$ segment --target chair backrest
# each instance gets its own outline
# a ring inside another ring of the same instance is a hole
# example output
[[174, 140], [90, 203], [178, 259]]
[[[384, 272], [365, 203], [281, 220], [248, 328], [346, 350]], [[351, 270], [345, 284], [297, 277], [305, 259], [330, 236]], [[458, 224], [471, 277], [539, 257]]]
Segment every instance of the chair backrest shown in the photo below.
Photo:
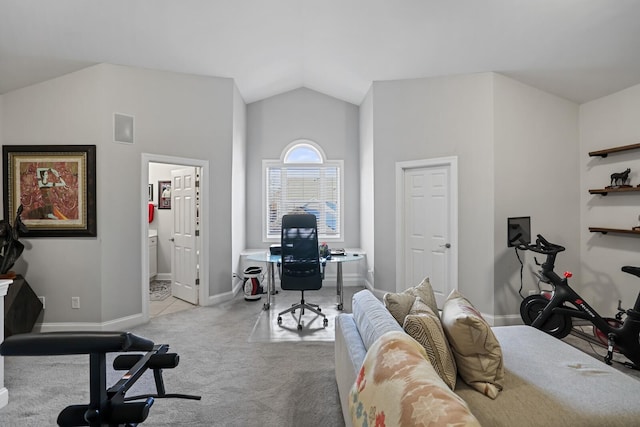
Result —
[[292, 214], [283, 216], [282, 220], [281, 243], [281, 288], [287, 290], [316, 290], [322, 288], [322, 273], [319, 256], [317, 229], [317, 223], [315, 215], [309, 214]]

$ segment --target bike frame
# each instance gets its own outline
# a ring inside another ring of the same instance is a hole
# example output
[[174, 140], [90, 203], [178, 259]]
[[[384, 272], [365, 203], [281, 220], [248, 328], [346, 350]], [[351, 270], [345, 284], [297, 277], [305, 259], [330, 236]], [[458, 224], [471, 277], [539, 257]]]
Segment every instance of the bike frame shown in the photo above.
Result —
[[[543, 324], [554, 315], [567, 316], [587, 320], [608, 337], [609, 346], [609, 352], [605, 362], [610, 363], [610, 356], [614, 346], [636, 364], [640, 366], [640, 292], [637, 298], [633, 308], [625, 311], [626, 317], [620, 327], [615, 327], [602, 317], [575, 291], [570, 287], [567, 277], [561, 279], [554, 271], [556, 253], [565, 249], [557, 245], [558, 251], [552, 253], [536, 250], [534, 245], [527, 248], [546, 255], [547, 259], [542, 265], [541, 273], [545, 282], [550, 283], [554, 289], [548, 303], [545, 307], [531, 324], [535, 328], [543, 330]], [[575, 308], [566, 306], [565, 303], [571, 303]]]

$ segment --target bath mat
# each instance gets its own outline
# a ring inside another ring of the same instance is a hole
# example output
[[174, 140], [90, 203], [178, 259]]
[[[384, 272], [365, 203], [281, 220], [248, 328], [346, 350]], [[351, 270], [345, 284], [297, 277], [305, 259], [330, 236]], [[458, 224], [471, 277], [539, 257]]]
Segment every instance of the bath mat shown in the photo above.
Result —
[[171, 282], [167, 280], [156, 281], [150, 282], [150, 301], [163, 301], [171, 295]]

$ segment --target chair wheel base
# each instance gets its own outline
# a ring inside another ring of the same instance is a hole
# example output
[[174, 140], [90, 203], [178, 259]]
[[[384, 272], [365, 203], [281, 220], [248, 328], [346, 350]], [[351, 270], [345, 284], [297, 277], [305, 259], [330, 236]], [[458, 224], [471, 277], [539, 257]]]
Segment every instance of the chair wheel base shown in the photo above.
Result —
[[325, 318], [323, 321], [323, 326], [326, 327], [328, 326], [328, 319]]
[[278, 326], [279, 325], [283, 324], [282, 323], [282, 318], [280, 315], [277, 319]]
[[302, 325], [300, 324], [298, 324], [297, 327], [298, 330], [302, 330]]

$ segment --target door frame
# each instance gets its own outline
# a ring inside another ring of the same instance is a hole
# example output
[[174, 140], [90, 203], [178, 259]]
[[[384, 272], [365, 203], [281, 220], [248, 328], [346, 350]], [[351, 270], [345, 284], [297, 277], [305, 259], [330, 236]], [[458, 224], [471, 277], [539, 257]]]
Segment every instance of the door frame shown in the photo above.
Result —
[[180, 157], [148, 153], [142, 153], [141, 158], [140, 205], [141, 237], [142, 269], [141, 288], [143, 321], [147, 322], [149, 318], [149, 259], [148, 236], [149, 231], [148, 214], [148, 193], [149, 163], [156, 163], [173, 164], [183, 166], [191, 166], [200, 168], [200, 208], [199, 212], [200, 220], [199, 267], [200, 284], [198, 292], [199, 305], [205, 305], [209, 299], [208, 295], [209, 287], [209, 263], [201, 261], [208, 259], [209, 241], [208, 229], [209, 195], [208, 184], [209, 164], [208, 160], [193, 159]]
[[458, 160], [457, 156], [396, 162], [396, 254], [396, 290], [398, 290], [400, 285], [405, 283], [405, 267], [404, 263], [405, 257], [404, 249], [405, 239], [404, 232], [405, 226], [404, 221], [405, 205], [404, 200], [405, 184], [405, 173], [409, 170], [413, 169], [445, 166], [449, 167], [449, 188], [450, 204], [449, 209], [451, 218], [449, 223], [450, 227], [450, 232], [449, 241], [452, 247], [449, 249], [450, 259], [450, 275], [454, 289], [458, 289]]

